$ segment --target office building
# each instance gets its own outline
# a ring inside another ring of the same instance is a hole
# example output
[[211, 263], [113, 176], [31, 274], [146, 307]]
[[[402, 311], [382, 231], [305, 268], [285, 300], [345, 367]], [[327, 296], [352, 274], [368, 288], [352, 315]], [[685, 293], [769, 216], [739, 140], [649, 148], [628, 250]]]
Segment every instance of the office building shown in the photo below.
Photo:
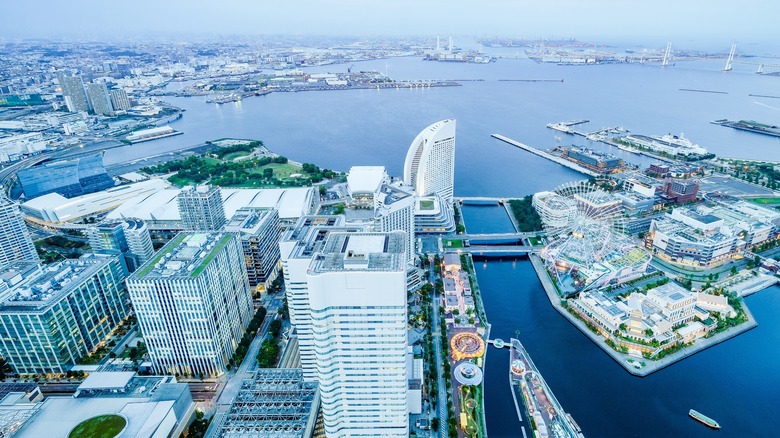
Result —
[[75, 260], [67, 260], [43, 267], [30, 262], [18, 262], [7, 267], [0, 272], [0, 290], [3, 290], [0, 301], [0, 353], [18, 374], [50, 374], [65, 373], [81, 359], [99, 347], [128, 314], [128, 296], [123, 285], [124, 273], [116, 256], [89, 255]]
[[321, 250], [327, 239], [329, 233], [338, 231], [343, 232], [359, 232], [365, 229], [360, 225], [346, 226], [344, 216], [303, 216], [295, 226], [284, 232], [279, 245], [285, 284], [285, 292], [289, 308], [290, 320], [298, 339], [300, 360], [304, 375], [305, 381], [317, 381], [317, 372], [312, 329], [312, 319], [308, 285], [306, 276], [312, 257]]
[[85, 85], [86, 93], [90, 103], [93, 112], [98, 115], [109, 116], [113, 116], [114, 110], [106, 84], [103, 82], [93, 82]]
[[3, 195], [0, 195], [0, 269], [15, 261], [28, 261], [39, 263], [40, 260], [29, 231], [23, 219], [18, 206], [12, 201]]
[[125, 220], [106, 223], [88, 228], [86, 233], [91, 247], [94, 252], [110, 252], [122, 254], [129, 272], [133, 272], [139, 267], [154, 256], [153, 246], [147, 226], [142, 220]]
[[88, 112], [90, 108], [85, 91], [81, 76], [65, 76], [63, 75], [58, 78], [63, 98], [69, 112]]
[[128, 97], [127, 93], [123, 89], [119, 88], [109, 90], [110, 99], [112, 106], [115, 111], [125, 111], [131, 108], [131, 104]]
[[381, 233], [333, 233], [329, 234], [322, 250], [313, 256], [307, 274], [312, 321], [312, 330], [325, 433], [330, 438], [354, 436], [373, 437], [408, 437], [409, 431], [407, 392], [409, 387], [406, 355], [407, 346], [406, 237], [403, 232]]
[[232, 233], [201, 233], [185, 232], [179, 234], [151, 259], [128, 278], [127, 286], [155, 372], [161, 374], [177, 374], [193, 376], [215, 376], [225, 372], [253, 314], [252, 303], [241, 246], [237, 235]]
[[57, 193], [67, 198], [78, 196], [107, 189], [114, 186], [114, 181], [108, 174], [103, 164], [102, 152], [68, 160], [57, 161], [17, 171], [17, 177], [26, 198], [31, 199], [50, 193]]
[[679, 204], [692, 202], [696, 200], [699, 189], [699, 180], [684, 180], [671, 178], [667, 178], [664, 183], [663, 189], [664, 197], [668, 202], [677, 203]]
[[179, 192], [177, 200], [181, 221], [185, 230], [196, 231], [219, 231], [224, 225], [226, 220], [221, 193], [219, 188], [215, 186], [204, 186], [189, 186], [185, 187]]
[[454, 191], [454, 168], [456, 124], [455, 119], [448, 119], [433, 124], [424, 129], [413, 141], [407, 153], [404, 166], [404, 182], [413, 188], [419, 196], [429, 196], [437, 193], [446, 203], [451, 203]]
[[241, 242], [250, 287], [255, 288], [259, 291], [264, 291], [277, 276], [280, 255], [279, 244], [281, 231], [278, 211], [272, 208], [240, 208], [226, 225], [225, 230], [229, 232], [234, 232], [238, 234]]

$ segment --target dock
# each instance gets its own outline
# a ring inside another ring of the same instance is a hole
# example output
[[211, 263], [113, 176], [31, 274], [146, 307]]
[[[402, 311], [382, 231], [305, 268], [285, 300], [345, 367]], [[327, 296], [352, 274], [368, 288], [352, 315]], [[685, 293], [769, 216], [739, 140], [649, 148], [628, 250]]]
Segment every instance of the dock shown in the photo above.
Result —
[[499, 134], [491, 134], [492, 137], [514, 146], [541, 157], [591, 177], [596, 177], [601, 174], [590, 170], [578, 165], [575, 163], [553, 155], [549, 153], [522, 143]]
[[570, 415], [565, 412], [519, 340], [511, 338], [510, 345], [510, 365], [509, 374], [517, 411], [520, 412], [520, 407], [517, 399], [520, 398], [525, 409], [525, 414], [533, 420], [532, 424], [535, 429], [534, 436], [547, 436], [577, 438], [583, 436], [581, 431]]

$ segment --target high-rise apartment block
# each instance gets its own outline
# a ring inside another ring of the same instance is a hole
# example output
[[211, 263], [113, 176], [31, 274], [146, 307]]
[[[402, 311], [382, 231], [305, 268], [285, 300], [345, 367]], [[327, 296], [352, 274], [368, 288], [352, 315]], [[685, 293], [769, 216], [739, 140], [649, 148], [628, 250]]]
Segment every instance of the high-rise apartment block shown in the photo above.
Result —
[[418, 196], [426, 196], [437, 194], [447, 203], [451, 203], [454, 193], [454, 170], [456, 123], [455, 119], [448, 119], [430, 125], [417, 135], [413, 141], [407, 153], [404, 166], [404, 182], [415, 189]]
[[37, 264], [28, 262], [18, 262], [0, 270], [0, 353], [17, 373], [30, 374], [64, 373], [78, 363], [79, 359], [89, 354], [104, 343], [106, 339], [128, 314], [128, 295], [123, 285], [124, 273], [116, 256], [88, 255], [76, 260], [67, 260], [43, 267]]
[[188, 186], [182, 189], [177, 198], [180, 215], [184, 229], [194, 231], [218, 231], [225, 225], [226, 219], [220, 189], [214, 186], [204, 186]]
[[110, 100], [114, 110], [117, 111], [125, 111], [131, 108], [131, 104], [128, 97], [127, 93], [122, 89], [120, 88], [110, 89]]
[[278, 210], [271, 208], [255, 208], [248, 207], [239, 209], [225, 226], [225, 231], [238, 233], [242, 246], [250, 287], [265, 290], [277, 275], [280, 256], [279, 243], [281, 232]]
[[0, 269], [15, 261], [31, 261], [37, 263], [41, 262], [31, 238], [30, 233], [23, 219], [18, 207], [15, 203], [4, 196], [0, 195]]
[[154, 251], [148, 228], [144, 222], [139, 220], [129, 219], [127, 220], [101, 224], [87, 228], [87, 235], [93, 252], [114, 252], [121, 253], [130, 273], [154, 256]]
[[252, 302], [243, 255], [238, 236], [233, 233], [203, 233], [183, 232], [158, 251], [154, 258], [140, 268], [127, 279], [127, 286], [155, 372], [189, 375], [219, 375], [225, 372], [253, 314]]
[[109, 116], [113, 116], [114, 110], [106, 84], [103, 82], [93, 82], [85, 85], [86, 93], [90, 103], [90, 105], [94, 113], [98, 115]]
[[88, 112], [90, 108], [85, 91], [81, 76], [65, 76], [63, 75], [58, 78], [64, 100], [69, 112]]
[[330, 438], [355, 436], [372, 437], [407, 437], [409, 432], [407, 400], [407, 339], [406, 238], [403, 232], [381, 233], [334, 233], [329, 234], [322, 250], [313, 256], [307, 274], [309, 302], [312, 318], [312, 331], [318, 380], [321, 388], [321, 401], [325, 433]]

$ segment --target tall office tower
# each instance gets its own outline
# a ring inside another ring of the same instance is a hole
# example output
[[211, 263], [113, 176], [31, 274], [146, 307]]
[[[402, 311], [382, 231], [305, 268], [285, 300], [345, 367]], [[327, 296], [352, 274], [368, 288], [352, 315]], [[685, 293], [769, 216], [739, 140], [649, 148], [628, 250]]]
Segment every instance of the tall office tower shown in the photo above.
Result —
[[178, 205], [181, 219], [185, 230], [200, 231], [218, 231], [223, 227], [226, 221], [220, 189], [214, 186], [188, 186], [183, 188], [178, 196]]
[[326, 437], [331, 438], [355, 436], [370, 437], [407, 437], [409, 432], [407, 401], [407, 306], [405, 238], [402, 232], [386, 233], [330, 233], [322, 250], [313, 257], [307, 275], [317, 373], [321, 391], [321, 403]]
[[88, 112], [90, 108], [84, 88], [81, 76], [61, 76], [58, 78], [61, 89], [62, 95], [69, 112]]
[[40, 260], [29, 231], [23, 219], [18, 206], [12, 201], [3, 195], [0, 195], [0, 269], [15, 261], [28, 261], [40, 263]]
[[93, 82], [85, 85], [86, 93], [93, 111], [97, 115], [111, 116], [114, 114], [114, 110], [106, 84], [103, 82]]
[[309, 300], [307, 279], [306, 275], [313, 255], [319, 251], [324, 244], [329, 233], [334, 231], [351, 232], [364, 231], [362, 226], [344, 226], [344, 216], [302, 216], [295, 226], [285, 231], [279, 244], [285, 284], [285, 292], [289, 308], [290, 320], [298, 339], [300, 360], [304, 375], [304, 379], [308, 382], [317, 381], [317, 372], [312, 331], [312, 318]]
[[129, 272], [133, 272], [143, 264], [153, 257], [154, 251], [148, 228], [142, 220], [129, 219], [123, 221], [111, 222], [93, 226], [87, 229], [87, 235], [93, 252], [112, 252], [121, 253], [123, 257]]
[[204, 233], [182, 232], [159, 251], [156, 256], [128, 277], [127, 286], [155, 372], [195, 376], [199, 375], [210, 376], [224, 374], [253, 314], [253, 308], [241, 246], [237, 235], [230, 233]]
[[110, 97], [111, 103], [115, 111], [121, 111], [130, 109], [131, 105], [129, 99], [125, 90], [120, 88], [110, 89]]
[[405, 251], [408, 264], [414, 264], [416, 249], [415, 240], [415, 202], [416, 198], [412, 189], [399, 184], [393, 185], [383, 184], [379, 189], [374, 197], [376, 229], [381, 232], [402, 231], [406, 234], [406, 240]]
[[454, 191], [454, 170], [456, 123], [455, 119], [448, 119], [433, 124], [424, 129], [413, 141], [407, 153], [404, 166], [404, 182], [415, 189], [419, 196], [428, 196], [436, 193], [447, 203], [451, 203]]
[[67, 260], [43, 267], [29, 262], [17, 262], [0, 271], [0, 290], [4, 290], [0, 304], [0, 353], [13, 368], [16, 373], [39, 374], [64, 373], [105, 342], [106, 338], [128, 315], [128, 295], [123, 285], [124, 273], [116, 256], [88, 255], [76, 260]]
[[250, 287], [255, 288], [259, 291], [264, 291], [277, 276], [280, 255], [279, 243], [281, 232], [278, 210], [271, 208], [257, 208], [247, 207], [239, 209], [225, 226], [225, 231], [238, 233], [241, 241]]

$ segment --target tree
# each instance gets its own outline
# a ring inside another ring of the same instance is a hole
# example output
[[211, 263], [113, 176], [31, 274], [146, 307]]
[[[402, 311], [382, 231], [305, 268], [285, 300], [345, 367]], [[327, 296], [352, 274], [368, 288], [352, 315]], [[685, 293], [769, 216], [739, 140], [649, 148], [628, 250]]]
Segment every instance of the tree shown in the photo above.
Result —
[[433, 418], [431, 422], [431, 428], [432, 426], [433, 431], [438, 432], [440, 425], [440, 421], [438, 417], [437, 418]]
[[263, 170], [263, 177], [270, 180], [274, 176], [274, 172], [273, 168], [266, 168], [264, 169]]

